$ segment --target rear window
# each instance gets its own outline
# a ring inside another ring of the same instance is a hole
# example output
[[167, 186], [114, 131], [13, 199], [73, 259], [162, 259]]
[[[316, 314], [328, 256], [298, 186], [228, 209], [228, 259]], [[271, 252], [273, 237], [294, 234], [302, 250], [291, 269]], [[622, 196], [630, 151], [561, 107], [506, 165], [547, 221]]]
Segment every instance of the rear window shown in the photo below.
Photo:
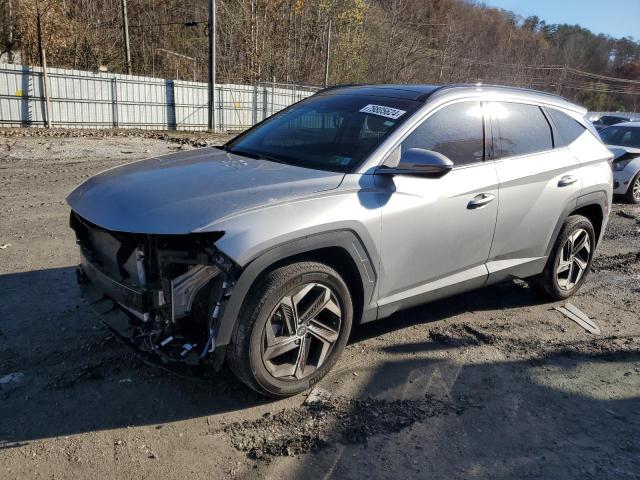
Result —
[[567, 146], [578, 138], [587, 128], [574, 119], [560, 111], [553, 109], [549, 109], [547, 110], [555, 125], [558, 134], [556, 139], [555, 146], [558, 147]]
[[531, 154], [553, 149], [553, 140], [551, 127], [540, 107], [533, 105], [505, 102], [490, 102], [489, 107], [492, 117], [497, 122], [497, 140], [495, 147], [495, 157], [499, 158]]

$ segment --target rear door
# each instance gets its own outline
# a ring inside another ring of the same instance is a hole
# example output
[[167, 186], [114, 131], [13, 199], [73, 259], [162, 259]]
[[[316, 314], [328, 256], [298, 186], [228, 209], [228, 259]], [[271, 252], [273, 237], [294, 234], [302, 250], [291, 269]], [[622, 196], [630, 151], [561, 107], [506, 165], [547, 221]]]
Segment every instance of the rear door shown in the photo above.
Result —
[[544, 265], [546, 252], [557, 224], [565, 211], [575, 205], [582, 188], [582, 180], [580, 174], [580, 164], [568, 148], [562, 147], [558, 139], [554, 139], [552, 125], [544, 110], [537, 105], [511, 102], [490, 102], [487, 106], [491, 118], [495, 149], [493, 154], [500, 184], [498, 216], [495, 234], [487, 265], [491, 282], [512, 275], [525, 276], [538, 273]]

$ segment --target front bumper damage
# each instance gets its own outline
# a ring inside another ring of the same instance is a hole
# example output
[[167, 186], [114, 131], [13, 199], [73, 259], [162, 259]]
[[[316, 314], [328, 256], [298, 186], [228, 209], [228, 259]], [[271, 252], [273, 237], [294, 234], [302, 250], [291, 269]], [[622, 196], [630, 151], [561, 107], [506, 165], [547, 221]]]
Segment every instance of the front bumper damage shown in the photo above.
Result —
[[631, 170], [631, 168], [626, 168], [621, 171], [614, 171], [613, 174], [614, 183], [613, 188], [613, 193], [616, 195], [622, 195], [626, 194], [632, 181], [634, 177], [636, 172]]
[[122, 340], [137, 351], [145, 361], [181, 374], [186, 366], [192, 367], [208, 363], [217, 369], [224, 359], [224, 347], [215, 344], [219, 323], [239, 274], [239, 267], [215, 247], [215, 242], [222, 234], [183, 235], [138, 235], [107, 231], [71, 213], [71, 227], [75, 230], [82, 260], [77, 268], [77, 278], [83, 296], [99, 315], [104, 323]]

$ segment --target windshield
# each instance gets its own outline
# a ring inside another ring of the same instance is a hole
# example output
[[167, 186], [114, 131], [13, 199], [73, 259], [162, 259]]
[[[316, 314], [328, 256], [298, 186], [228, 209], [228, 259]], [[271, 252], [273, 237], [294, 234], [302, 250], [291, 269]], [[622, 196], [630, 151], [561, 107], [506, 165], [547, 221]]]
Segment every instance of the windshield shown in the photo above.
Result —
[[422, 103], [409, 100], [376, 96], [338, 94], [313, 96], [279, 113], [228, 143], [225, 147], [229, 152], [256, 158], [261, 158], [304, 167], [341, 172], [351, 172], [364, 161], [382, 141], [417, 109]]
[[605, 144], [610, 145], [623, 146], [635, 148], [640, 148], [640, 128], [636, 127], [614, 126], [607, 128], [600, 132], [600, 136]]

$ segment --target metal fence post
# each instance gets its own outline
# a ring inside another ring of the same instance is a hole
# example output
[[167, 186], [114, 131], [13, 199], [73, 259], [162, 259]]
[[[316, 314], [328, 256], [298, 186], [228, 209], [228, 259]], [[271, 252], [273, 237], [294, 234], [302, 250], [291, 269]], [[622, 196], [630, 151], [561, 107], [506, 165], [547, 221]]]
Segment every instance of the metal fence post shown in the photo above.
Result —
[[118, 100], [118, 88], [117, 77], [114, 76], [112, 79], [112, 123], [114, 128], [119, 128]]
[[274, 107], [275, 91], [275, 78], [274, 81], [272, 83], [271, 94], [270, 111], [270, 115], [273, 115], [274, 111]]
[[258, 122], [258, 89], [257, 84], [253, 84], [253, 102], [252, 121], [252, 125], [256, 125]]
[[266, 84], [262, 84], [263, 94], [263, 116], [262, 120], [263, 120], [268, 117], [268, 107], [269, 93]]
[[224, 123], [224, 94], [222, 84], [218, 85], [218, 111], [219, 131], [223, 133], [225, 128]]
[[173, 94], [172, 99], [173, 97], [173, 102], [174, 120], [175, 130], [179, 130], [179, 123], [178, 110], [176, 98], [177, 96], [177, 90], [179, 87], [179, 85], [177, 85], [178, 80], [172, 82], [173, 90]]
[[166, 120], [167, 130], [177, 130], [177, 116], [176, 112], [175, 91], [175, 80], [165, 80], [165, 90]]

